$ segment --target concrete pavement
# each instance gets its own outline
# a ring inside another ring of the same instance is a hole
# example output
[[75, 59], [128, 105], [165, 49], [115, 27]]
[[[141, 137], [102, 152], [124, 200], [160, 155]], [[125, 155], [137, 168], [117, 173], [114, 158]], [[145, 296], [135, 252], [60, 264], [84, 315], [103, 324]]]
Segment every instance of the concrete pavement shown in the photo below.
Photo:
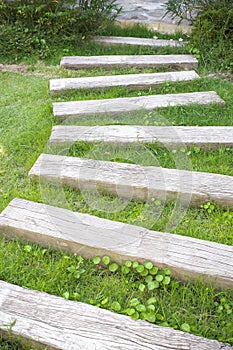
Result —
[[170, 15], [165, 16], [166, 9], [165, 4], [168, 0], [117, 0], [117, 3], [122, 6], [122, 10], [120, 14], [117, 19], [118, 21], [128, 23], [132, 23], [137, 22], [146, 24], [152, 27], [156, 30], [159, 30], [167, 32], [173, 32], [180, 29], [180, 30], [189, 31], [190, 27], [185, 24], [185, 23], [181, 26], [177, 26], [178, 20], [172, 20]]

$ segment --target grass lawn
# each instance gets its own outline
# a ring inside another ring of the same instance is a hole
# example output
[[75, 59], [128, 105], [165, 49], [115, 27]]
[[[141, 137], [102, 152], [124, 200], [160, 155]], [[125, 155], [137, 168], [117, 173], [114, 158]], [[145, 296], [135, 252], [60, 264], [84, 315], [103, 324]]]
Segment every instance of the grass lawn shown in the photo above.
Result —
[[[89, 43], [71, 51], [66, 48], [44, 64], [31, 60], [28, 74], [0, 73], [0, 212], [4, 209], [13, 198], [17, 197], [63, 207], [118, 221], [146, 227], [155, 230], [166, 231], [174, 206], [172, 200], [163, 204], [155, 199], [147, 203], [132, 201], [123, 203], [116, 198], [102, 194], [97, 198], [93, 195], [87, 200], [86, 194], [66, 187], [61, 188], [47, 184], [32, 183], [26, 175], [40, 154], [48, 151], [47, 143], [53, 125], [58, 124], [52, 113], [52, 102], [158, 94], [215, 90], [226, 102], [225, 107], [214, 105], [164, 108], [148, 113], [142, 111], [133, 115], [125, 115], [115, 118], [105, 116], [79, 119], [78, 125], [130, 124], [149, 125], [217, 125], [233, 126], [232, 114], [233, 106], [233, 84], [220, 78], [206, 79], [204, 70], [200, 67], [199, 72], [202, 79], [192, 82], [164, 84], [157, 90], [141, 91], [130, 91], [120, 88], [113, 88], [102, 91], [67, 92], [61, 95], [50, 95], [48, 86], [50, 77], [90, 76], [106, 74], [119, 74], [123, 71], [83, 70], [75, 72], [63, 70], [56, 67], [62, 54], [136, 54], [169, 53], [171, 49], [161, 49], [130, 47], [101, 47], [97, 44]], [[107, 268], [97, 266], [91, 261], [66, 253], [50, 250], [43, 247], [16, 240], [9, 240], [0, 234], [0, 279], [15, 284], [103, 307], [115, 311], [125, 313], [132, 307], [132, 300], [136, 299], [144, 306], [150, 298], [155, 297], [153, 314], [156, 318], [151, 320], [157, 324], [187, 331], [197, 335], [233, 344], [233, 298], [232, 291], [219, 291], [201, 281], [183, 283], [172, 278], [170, 283], [149, 291], [139, 289], [145, 278], [132, 271], [127, 275], [119, 269], [114, 274]], [[128, 145], [120, 146], [97, 143], [89, 144], [83, 142], [74, 144], [68, 149], [61, 149], [60, 154], [121, 162], [126, 162], [217, 173], [233, 176], [233, 148], [220, 148], [214, 151], [203, 151], [197, 147], [173, 149], [168, 150], [156, 145]], [[182, 235], [233, 245], [233, 211], [208, 202], [206, 205], [195, 209], [189, 208], [173, 232]], [[10, 345], [0, 340], [0, 350], [18, 349], [17, 345]], [[143, 72], [135, 69], [124, 72], [129, 73]], [[106, 209], [110, 202], [113, 206], [112, 210]], [[185, 49], [175, 49], [176, 53]], [[142, 316], [138, 310], [138, 317]]]

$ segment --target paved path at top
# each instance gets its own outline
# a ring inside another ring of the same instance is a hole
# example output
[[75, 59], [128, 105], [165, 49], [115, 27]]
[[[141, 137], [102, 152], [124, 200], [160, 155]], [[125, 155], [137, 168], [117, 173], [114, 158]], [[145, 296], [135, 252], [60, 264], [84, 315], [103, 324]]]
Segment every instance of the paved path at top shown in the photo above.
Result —
[[119, 16], [118, 20], [131, 21], [136, 21], [149, 22], [147, 23], [154, 22], [158, 22], [163, 21], [170, 24], [174, 23], [169, 16], [163, 17], [165, 13], [165, 4], [168, 0], [126, 0], [128, 1], [122, 0], [117, 0], [117, 3], [122, 6], [122, 10]]
[[[178, 19], [171, 20], [171, 16], [167, 15], [164, 17], [166, 10], [165, 4], [167, 0], [117, 0], [117, 3], [122, 6], [122, 10], [118, 17], [117, 16], [117, 20], [125, 22], [140, 22], [151, 25], [155, 30], [158, 30], [166, 31], [170, 32], [175, 31], [177, 27]], [[182, 23], [182, 29], [188, 30], [189, 28], [184, 20]]]

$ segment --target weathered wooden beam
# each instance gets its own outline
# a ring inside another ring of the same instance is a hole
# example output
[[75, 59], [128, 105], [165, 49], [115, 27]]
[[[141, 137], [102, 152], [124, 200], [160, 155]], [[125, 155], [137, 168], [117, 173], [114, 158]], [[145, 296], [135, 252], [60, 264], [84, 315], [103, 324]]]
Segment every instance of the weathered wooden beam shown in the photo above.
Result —
[[199, 75], [194, 71], [183, 71], [179, 72], [169, 72], [159, 73], [137, 74], [120, 75], [104, 76], [91, 77], [81, 78], [72, 78], [56, 79], [50, 80], [50, 92], [59, 92], [64, 90], [73, 89], [100, 89], [107, 88], [115, 86], [120, 87], [125, 87], [128, 89], [148, 89], [151, 87], [156, 88], [161, 84], [165, 82], [188, 81], [193, 80], [199, 78]]
[[135, 321], [127, 316], [121, 315], [83, 303], [66, 300], [63, 298], [45, 293], [24, 288], [2, 281], [0, 281], [0, 331], [7, 333], [7, 326], [15, 322], [10, 333], [14, 336], [20, 336], [36, 346], [46, 346], [46, 349], [55, 350], [55, 349], [64, 350], [80, 349], [81, 350], [107, 350], [111, 349], [116, 350], [122, 349], [129, 350], [189, 350], [231, 350], [233, 349], [230, 345], [207, 339], [165, 327], [160, 327], [141, 320]]
[[211, 173], [196, 172], [174, 169], [170, 169], [151, 166], [143, 166], [131, 164], [102, 161], [46, 154], [42, 154], [38, 159], [30, 171], [29, 177], [36, 179], [46, 179], [52, 181], [59, 181], [64, 184], [75, 188], [84, 189], [95, 189], [99, 188], [109, 193], [117, 195], [124, 198], [136, 200], [147, 200], [150, 198], [158, 198], [162, 200], [180, 197], [184, 205], [189, 205], [194, 206], [199, 205], [207, 200], [211, 200], [222, 205], [233, 207], [233, 176], [220, 175]]
[[0, 232], [12, 237], [17, 237], [40, 243], [53, 248], [67, 250], [81, 255], [87, 258], [98, 256], [108, 255], [114, 260], [120, 263], [128, 259], [135, 260], [142, 262], [149, 260], [160, 268], [169, 267], [172, 271], [173, 275], [183, 280], [201, 278], [217, 287], [228, 288], [233, 288], [233, 247], [221, 244], [173, 234], [148, 230], [144, 228], [104, 219], [59, 208], [15, 198], [0, 215]]
[[122, 68], [131, 68], [133, 67], [142, 68], [169, 67], [178, 68], [193, 69], [198, 67], [198, 60], [194, 56], [190, 55], [122, 55], [112, 55], [108, 56], [65, 56], [61, 58], [60, 66], [65, 68], [72, 69], [81, 69], [88, 68], [101, 67], [107, 69], [112, 69], [113, 67]]
[[135, 111], [145, 110], [146, 111], [150, 111], [162, 107], [196, 104], [206, 104], [217, 103], [224, 104], [224, 101], [213, 90], [208, 92], [197, 92], [176, 94], [156, 95], [144, 96], [138, 97], [120, 98], [97, 100], [92, 100], [68, 102], [58, 102], [53, 104], [53, 112], [55, 116], [62, 119], [69, 116], [76, 117], [92, 116], [96, 114], [118, 115]]
[[162, 47], [167, 47], [165, 46], [172, 47], [179, 47], [184, 46], [185, 42], [176, 40], [169, 40], [150, 38], [144, 38], [128, 37], [108, 36], [94, 36], [93, 38], [95, 42], [107, 45], [134, 45], [141, 46]]
[[204, 126], [201, 127], [197, 126], [192, 127], [186, 126], [139, 126], [129, 125], [93, 126], [62, 126], [53, 126], [51, 137], [49, 141], [50, 145], [57, 144], [68, 144], [79, 141], [94, 142], [121, 143], [150, 143], [157, 142], [166, 147], [175, 146], [190, 146], [195, 145], [204, 149], [214, 149], [220, 146], [225, 147], [233, 147], [233, 127], [226, 127], [222, 126], [218, 127]]

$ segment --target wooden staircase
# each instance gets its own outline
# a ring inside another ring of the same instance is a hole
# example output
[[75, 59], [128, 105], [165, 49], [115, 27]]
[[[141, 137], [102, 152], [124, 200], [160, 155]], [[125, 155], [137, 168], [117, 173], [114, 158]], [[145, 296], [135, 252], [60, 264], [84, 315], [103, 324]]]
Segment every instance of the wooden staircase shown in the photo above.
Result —
[[[88, 258], [107, 254], [120, 263], [128, 259], [142, 261], [150, 260], [159, 267], [169, 267], [174, 275], [183, 280], [201, 278], [219, 288], [233, 288], [233, 247], [221, 244], [168, 233], [151, 231], [140, 227], [102, 219], [93, 216], [16, 198], [8, 206], [0, 216], [0, 231], [11, 237], [18, 237], [58, 249], [68, 250]], [[120, 315], [85, 304], [69, 301], [43, 293], [25, 289], [0, 281], [0, 330], [5, 333], [8, 325], [16, 321], [11, 333], [52, 349], [82, 349], [169, 350], [231, 350], [232, 346], [142, 321], [133, 321], [129, 317]], [[123, 198], [145, 200], [152, 197], [162, 199], [179, 197], [183, 206], [197, 206], [209, 199], [224, 206], [233, 207], [233, 177], [223, 175], [153, 167], [144, 167], [132, 164], [108, 162], [49, 154], [42, 154], [29, 173], [31, 179], [58, 181], [62, 184], [83, 189], [94, 189], [98, 188]], [[54, 126], [50, 140], [50, 146], [59, 145], [68, 145], [77, 141], [115, 143], [150, 143], [157, 142], [165, 146], [195, 145], [204, 149], [214, 149], [221, 145], [225, 147], [233, 147], [233, 127], [207, 127], [127, 126]], [[77, 119], [102, 114], [117, 115], [140, 110], [151, 111], [157, 108], [181, 105], [218, 103], [224, 105], [224, 101], [213, 91], [124, 98], [53, 103], [53, 114], [61, 121], [71, 116]], [[187, 81], [199, 78], [195, 71], [181, 71], [158, 73], [50, 80], [50, 91], [58, 93], [70, 89], [99, 89], [119, 86], [131, 89], [143, 89], [154, 88], [165, 82]], [[107, 69], [118, 68], [146, 68], [168, 67], [174, 69], [196, 69], [198, 64], [197, 59], [191, 55], [141, 55], [135, 56], [62, 57], [61, 67], [72, 69], [94, 68], [99, 67]], [[182, 43], [152, 39], [118, 38], [99, 38], [94, 39], [105, 44], [149, 45], [156, 46], [178, 46]]]

